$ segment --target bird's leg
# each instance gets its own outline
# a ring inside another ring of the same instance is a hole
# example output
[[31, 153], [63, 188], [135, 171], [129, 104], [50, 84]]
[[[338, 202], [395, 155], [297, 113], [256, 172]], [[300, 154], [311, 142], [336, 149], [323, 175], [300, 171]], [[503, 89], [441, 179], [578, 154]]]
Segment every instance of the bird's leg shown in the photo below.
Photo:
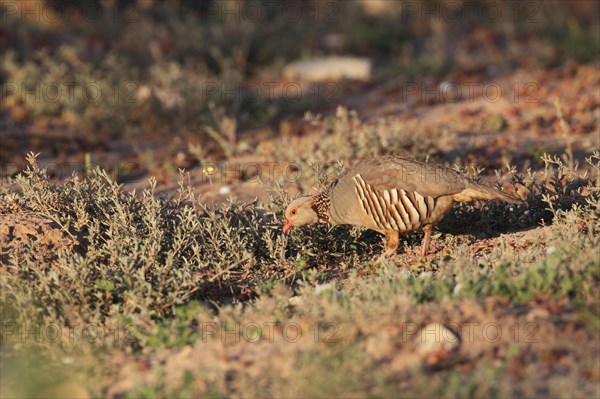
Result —
[[386, 242], [386, 251], [383, 253], [387, 256], [394, 255], [397, 250], [399, 246], [399, 233], [396, 231], [387, 231], [386, 234], [387, 241]]
[[432, 225], [427, 225], [423, 227], [424, 235], [422, 246], [422, 250], [421, 255], [423, 256], [427, 256], [432, 234]]
[[394, 254], [399, 246], [399, 233], [396, 231], [385, 231], [384, 233], [386, 237], [386, 249], [382, 255], [375, 261], [374, 265], [379, 265], [385, 258]]

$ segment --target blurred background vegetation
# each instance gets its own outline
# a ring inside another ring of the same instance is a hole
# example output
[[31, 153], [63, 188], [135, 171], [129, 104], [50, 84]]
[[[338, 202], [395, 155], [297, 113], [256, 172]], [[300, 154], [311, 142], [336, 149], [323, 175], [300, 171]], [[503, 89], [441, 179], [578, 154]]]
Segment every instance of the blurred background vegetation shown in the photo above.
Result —
[[[483, 76], [488, 78], [522, 69], [557, 67], [566, 63], [588, 63], [598, 59], [600, 34], [598, 24], [599, 3], [595, 1], [482, 1], [288, 0], [280, 2], [253, 0], [152, 1], [6, 1], [0, 1], [1, 26], [0, 31], [0, 81], [2, 93], [0, 161], [4, 164], [22, 164], [27, 150], [41, 151], [43, 157], [83, 164], [83, 153], [92, 153], [94, 161], [107, 166], [129, 159], [128, 171], [152, 169], [153, 159], [170, 159], [176, 167], [190, 167], [199, 159], [217, 159], [250, 152], [261, 141], [294, 130], [293, 121], [307, 111], [330, 112], [349, 95], [380, 85], [393, 90], [405, 82], [428, 81], [439, 82], [446, 76]], [[299, 99], [282, 96], [281, 87], [295, 80], [285, 74], [286, 66], [295, 61], [333, 55], [366, 57], [374, 67], [367, 79], [336, 81], [335, 92], [327, 94], [326, 86], [305, 86]], [[21, 167], [2, 168], [3, 175], [12, 175]]]

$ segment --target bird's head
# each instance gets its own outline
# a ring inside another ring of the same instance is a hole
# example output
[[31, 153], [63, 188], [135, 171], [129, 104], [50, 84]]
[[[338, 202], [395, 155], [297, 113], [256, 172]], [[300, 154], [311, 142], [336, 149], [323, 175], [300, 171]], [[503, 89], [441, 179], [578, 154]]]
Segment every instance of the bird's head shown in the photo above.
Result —
[[283, 232], [286, 233], [294, 226], [298, 226], [315, 223], [319, 221], [319, 218], [313, 207], [314, 196], [305, 196], [296, 199], [289, 204], [285, 212], [285, 224], [283, 228]]

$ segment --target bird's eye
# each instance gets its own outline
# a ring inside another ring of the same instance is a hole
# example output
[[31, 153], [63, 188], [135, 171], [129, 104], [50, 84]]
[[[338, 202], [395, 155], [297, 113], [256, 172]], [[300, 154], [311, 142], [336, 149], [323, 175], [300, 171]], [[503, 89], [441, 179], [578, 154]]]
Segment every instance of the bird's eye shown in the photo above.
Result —
[[291, 212], [292, 215], [296, 215], [297, 214], [297, 210], [296, 209], [292, 209]]

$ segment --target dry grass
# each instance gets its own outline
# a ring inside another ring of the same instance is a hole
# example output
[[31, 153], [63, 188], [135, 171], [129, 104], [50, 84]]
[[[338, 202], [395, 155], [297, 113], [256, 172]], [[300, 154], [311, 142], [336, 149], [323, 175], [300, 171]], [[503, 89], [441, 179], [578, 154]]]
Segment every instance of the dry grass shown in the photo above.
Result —
[[[357, 277], [380, 249], [379, 238], [355, 228], [308, 227], [287, 238], [280, 233], [281, 200], [268, 205], [229, 205], [206, 210], [186, 186], [173, 199], [157, 199], [150, 190], [136, 197], [125, 193], [99, 169], [85, 179], [74, 177], [61, 186], [52, 185], [31, 156], [29, 171], [17, 179], [22, 195], [2, 194], [4, 214], [36, 214], [51, 220], [73, 244], [52, 246], [33, 240], [8, 248], [1, 278], [4, 367], [34, 348], [44, 356], [44, 362], [68, 362], [61, 369], [62, 379], [80, 378], [95, 395], [173, 396], [178, 395], [205, 396], [215, 392], [227, 396], [332, 396], [360, 392], [382, 397], [397, 392], [434, 395], [446, 391], [452, 396], [562, 396], [576, 392], [580, 397], [597, 393], [595, 343], [600, 265], [598, 261], [598, 155], [592, 156], [586, 174], [568, 168], [557, 158], [545, 158], [547, 169], [531, 180], [515, 175], [512, 179], [525, 183], [531, 193], [523, 207], [497, 203], [478, 210], [469, 205], [456, 208], [448, 224], [471, 225], [480, 237], [494, 237], [507, 229], [498, 219], [510, 224], [510, 231], [522, 231], [545, 222], [544, 235], [516, 233], [475, 241], [443, 232], [437, 239], [443, 248], [437, 256], [419, 260], [410, 251], [368, 276]], [[459, 351], [432, 365], [418, 355], [418, 343], [412, 335], [418, 327], [433, 321], [456, 327], [463, 340]], [[472, 322], [481, 324], [496, 322], [505, 338], [465, 343], [465, 330]], [[8, 394], [18, 393], [22, 374], [5, 379]], [[510, 341], [509, 334], [534, 334], [537, 341]], [[564, 328], [582, 344], [566, 344], [559, 339]], [[76, 326], [94, 326], [103, 336], [94, 338]], [[89, 366], [101, 371], [104, 378], [88, 380]], [[51, 343], [52, 327], [64, 334]], [[402, 339], [402, 331], [412, 325], [409, 336]], [[565, 362], [564, 366], [554, 365], [555, 356]], [[43, 329], [31, 335], [37, 322]], [[42, 378], [36, 390], [48, 385]], [[304, 336], [293, 342], [299, 330]], [[490, 385], [489, 372], [497, 381]]]

